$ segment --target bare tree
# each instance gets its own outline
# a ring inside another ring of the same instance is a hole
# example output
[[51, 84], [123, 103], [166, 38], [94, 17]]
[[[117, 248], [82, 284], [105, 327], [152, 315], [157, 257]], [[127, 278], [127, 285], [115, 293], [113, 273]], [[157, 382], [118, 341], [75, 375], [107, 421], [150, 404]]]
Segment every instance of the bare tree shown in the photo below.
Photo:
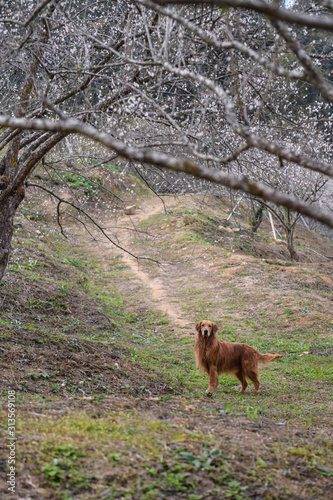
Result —
[[[332, 213], [312, 203], [314, 199], [300, 196], [298, 190], [288, 191], [283, 183], [273, 184], [266, 181], [277, 160], [287, 177], [289, 165], [329, 178], [333, 176], [332, 149], [332, 38], [333, 24], [332, 9], [329, 1], [304, 7], [302, 2], [287, 10], [278, 3], [262, 0], [158, 1], [144, 0], [128, 1], [45, 0], [41, 1], [15, 0], [0, 6], [1, 44], [0, 148], [4, 152], [0, 164], [0, 280], [7, 265], [15, 213], [25, 195], [26, 183], [37, 165], [72, 134], [80, 134], [103, 146], [105, 152], [100, 159], [101, 163], [112, 155], [129, 161], [144, 176], [143, 165], [184, 173], [242, 191], [265, 201], [314, 218], [333, 228]], [[266, 168], [267, 176], [259, 176], [255, 162]]]
[[[285, 192], [295, 195], [300, 199], [310, 204], [314, 203], [321, 199], [322, 194], [328, 181], [328, 177], [320, 174], [302, 169], [298, 165], [288, 164], [286, 165], [281, 162], [275, 162], [275, 164], [270, 164], [269, 168], [261, 166], [261, 162], [257, 162], [258, 158], [254, 158], [252, 167], [256, 174], [256, 177], [262, 180], [265, 184], [274, 188], [278, 187]], [[283, 206], [278, 206], [258, 199], [259, 209], [253, 210], [254, 214], [253, 221], [253, 230], [256, 230], [261, 221], [262, 210], [266, 207], [269, 211], [275, 215], [285, 233], [288, 250], [292, 261], [298, 261], [299, 257], [295, 249], [294, 242], [294, 233], [297, 223], [302, 215], [296, 210], [292, 210]]]

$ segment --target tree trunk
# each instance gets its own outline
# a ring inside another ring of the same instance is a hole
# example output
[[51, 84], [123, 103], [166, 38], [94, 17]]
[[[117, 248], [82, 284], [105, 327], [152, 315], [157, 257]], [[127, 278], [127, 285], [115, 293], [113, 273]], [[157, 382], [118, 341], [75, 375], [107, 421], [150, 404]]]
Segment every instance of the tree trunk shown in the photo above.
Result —
[[0, 282], [1, 282], [9, 259], [11, 242], [13, 234], [13, 228], [14, 218], [17, 208], [24, 198], [24, 191], [22, 187], [20, 190], [3, 197], [0, 196]]
[[264, 207], [262, 204], [256, 211], [254, 208], [253, 212], [252, 231], [254, 233], [256, 233], [259, 227], [263, 220], [263, 213]]
[[291, 261], [299, 261], [299, 256], [296, 251], [294, 247], [294, 231], [295, 227], [294, 226], [292, 227], [286, 227], [285, 230], [287, 242], [287, 247], [290, 254]]

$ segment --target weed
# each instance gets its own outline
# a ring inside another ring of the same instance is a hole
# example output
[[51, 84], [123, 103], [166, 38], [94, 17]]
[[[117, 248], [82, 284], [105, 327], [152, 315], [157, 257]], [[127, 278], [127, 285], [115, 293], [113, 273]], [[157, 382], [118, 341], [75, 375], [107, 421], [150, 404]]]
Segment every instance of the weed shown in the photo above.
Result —
[[176, 457], [181, 461], [191, 464], [196, 471], [200, 468], [207, 470], [211, 470], [214, 469], [217, 463], [224, 456], [220, 449], [216, 449], [210, 450], [206, 446], [206, 451], [201, 455], [195, 455], [185, 450], [179, 452]]
[[249, 406], [246, 409], [246, 413], [249, 419], [256, 420], [258, 417], [258, 408]]
[[90, 488], [89, 481], [91, 474], [81, 474], [77, 469], [79, 466], [83, 455], [82, 451], [69, 444], [67, 445], [59, 446], [50, 451], [50, 455], [54, 457], [51, 463], [45, 464], [41, 469], [45, 477], [52, 485], [56, 486], [73, 487], [79, 490], [85, 490]]
[[68, 185], [73, 189], [83, 188], [85, 194], [90, 197], [95, 197], [99, 190], [99, 186], [100, 182], [98, 182], [98, 178], [94, 180], [76, 174], [66, 173], [58, 174], [56, 176], [60, 181]]
[[21, 263], [21, 267], [25, 269], [30, 270], [35, 269], [33, 268], [44, 266], [45, 264], [41, 262], [39, 262], [35, 259], [29, 259], [28, 262], [23, 262]]
[[234, 500], [241, 500], [245, 497], [244, 496], [245, 491], [249, 488], [246, 486], [242, 486], [240, 482], [238, 480], [234, 479], [228, 479], [225, 484], [226, 484], [226, 489], [225, 493], [227, 498], [231, 498]]
[[169, 471], [161, 472], [160, 476], [162, 480], [162, 489], [164, 489], [171, 494], [172, 493], [185, 492], [195, 487], [197, 483], [188, 476], [190, 475], [186, 472], [181, 472], [177, 470], [177, 466]]
[[111, 461], [116, 463], [121, 461], [121, 455], [118, 453], [112, 453], [108, 455], [108, 459]]
[[50, 484], [60, 484], [63, 480], [65, 478], [65, 474], [63, 468], [64, 468], [64, 464], [63, 463], [59, 463], [59, 459], [53, 459], [52, 463], [50, 464], [46, 464], [46, 465], [42, 467], [42, 471], [47, 479], [52, 483]]
[[138, 360], [138, 356], [136, 352], [134, 347], [133, 346], [132, 353], [132, 360], [135, 362], [139, 361]]
[[83, 264], [79, 261], [76, 259], [66, 258], [62, 260], [61, 263], [65, 264], [69, 264], [73, 266], [78, 268], [82, 268], [85, 267], [84, 264]]

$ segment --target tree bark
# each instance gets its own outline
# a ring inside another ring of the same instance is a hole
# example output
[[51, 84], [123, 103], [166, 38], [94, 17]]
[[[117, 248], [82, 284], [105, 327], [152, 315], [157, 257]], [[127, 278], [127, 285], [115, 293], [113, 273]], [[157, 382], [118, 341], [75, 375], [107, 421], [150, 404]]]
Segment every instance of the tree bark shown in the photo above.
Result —
[[290, 254], [291, 261], [299, 261], [299, 256], [295, 249], [294, 244], [294, 232], [295, 228], [294, 226], [292, 227], [286, 227], [285, 230], [287, 243], [287, 247]]
[[[23, 200], [25, 195], [24, 184], [27, 176], [31, 171], [42, 156], [36, 158], [36, 153], [42, 148], [37, 148], [37, 152], [28, 151], [28, 159], [24, 162], [24, 155], [20, 159], [20, 149], [22, 137], [22, 130], [18, 134], [14, 135], [6, 153], [0, 164], [0, 283], [2, 279], [9, 259], [13, 230], [14, 218], [18, 207]], [[44, 45], [48, 39], [49, 35], [46, 18], [44, 19], [38, 37], [29, 66], [28, 67], [22, 87], [19, 93], [19, 98], [17, 106], [15, 110], [15, 116], [19, 117], [23, 117], [27, 114], [32, 93], [34, 89], [35, 81], [38, 70], [40, 66], [40, 59]], [[59, 0], [55, 0], [54, 5], [50, 6], [49, 15], [53, 12]]]
[[257, 209], [256, 210], [253, 206], [253, 213], [252, 228], [252, 232], [255, 233], [256, 233], [259, 227], [263, 220], [263, 214], [264, 206], [262, 205]]
[[0, 283], [2, 279], [8, 262], [10, 252], [11, 242], [13, 234], [13, 228], [14, 218], [17, 208], [24, 198], [24, 191], [23, 187], [17, 191], [13, 193], [8, 193], [3, 199], [0, 205]]

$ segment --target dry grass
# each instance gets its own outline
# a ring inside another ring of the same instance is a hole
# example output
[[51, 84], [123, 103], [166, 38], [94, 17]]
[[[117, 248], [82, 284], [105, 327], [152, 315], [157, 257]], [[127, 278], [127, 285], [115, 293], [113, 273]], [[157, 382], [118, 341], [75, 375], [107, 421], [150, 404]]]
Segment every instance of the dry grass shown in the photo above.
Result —
[[[118, 229], [118, 235], [134, 252], [160, 259], [161, 266], [140, 262], [139, 273], [134, 271], [135, 261], [123, 260], [118, 251], [82, 235], [78, 225], [72, 225], [70, 240], [66, 241], [54, 232], [50, 219], [22, 219], [14, 241], [15, 249], [5, 281], [1, 287], [1, 333], [0, 356], [3, 398], [1, 447], [6, 456], [6, 398], [8, 388], [16, 390], [18, 451], [17, 464], [19, 497], [65, 499], [78, 498], [197, 499], [234, 498], [330, 498], [333, 464], [330, 450], [332, 425], [332, 382], [333, 322], [332, 311], [333, 267], [331, 262], [318, 256], [291, 266], [279, 248], [275, 248], [267, 226], [255, 240], [249, 235], [245, 217], [236, 220], [244, 232], [231, 234], [215, 228], [225, 219], [226, 207], [202, 206], [201, 200], [184, 198], [163, 214], [160, 201], [147, 199], [130, 223], [150, 235]], [[261, 371], [262, 390], [257, 397], [251, 391], [239, 396], [234, 377], [222, 375], [218, 391], [213, 399], [204, 398], [207, 378], [195, 369], [193, 357], [194, 324], [204, 318], [212, 319], [220, 326], [219, 337], [229, 341], [244, 341], [264, 352], [282, 352], [286, 357]], [[303, 261], [311, 251], [332, 253], [333, 243], [303, 231], [300, 249]], [[1, 462], [0, 490], [6, 495], [5, 462]], [[118, 218], [119, 226], [124, 227], [125, 219]]]

